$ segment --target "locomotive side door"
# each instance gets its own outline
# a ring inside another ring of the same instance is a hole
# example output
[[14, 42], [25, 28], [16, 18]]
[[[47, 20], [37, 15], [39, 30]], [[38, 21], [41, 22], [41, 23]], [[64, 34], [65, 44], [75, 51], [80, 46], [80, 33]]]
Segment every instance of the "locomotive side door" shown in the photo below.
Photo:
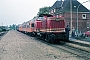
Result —
[[45, 16], [42, 22], [42, 27], [44, 31], [45, 32], [46, 32], [47, 26], [47, 18]]

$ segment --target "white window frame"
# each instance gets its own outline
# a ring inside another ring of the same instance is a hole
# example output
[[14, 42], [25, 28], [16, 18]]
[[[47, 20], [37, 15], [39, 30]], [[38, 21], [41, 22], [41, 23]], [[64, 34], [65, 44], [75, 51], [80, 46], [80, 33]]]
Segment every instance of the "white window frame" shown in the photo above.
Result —
[[54, 12], [56, 12], [56, 9], [54, 9]]
[[82, 14], [82, 19], [86, 19], [86, 14]]
[[53, 13], [53, 10], [51, 10], [51, 13]]
[[87, 22], [87, 28], [90, 28], [90, 22]]

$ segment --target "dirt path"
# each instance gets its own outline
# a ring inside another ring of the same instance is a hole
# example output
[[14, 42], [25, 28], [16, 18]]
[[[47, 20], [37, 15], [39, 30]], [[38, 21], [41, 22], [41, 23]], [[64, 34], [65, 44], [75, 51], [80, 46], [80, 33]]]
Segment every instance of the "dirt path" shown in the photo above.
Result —
[[16, 31], [12, 30], [13, 31], [9, 31], [0, 41], [0, 60], [84, 60], [81, 58], [77, 58], [76, 56], [69, 53], [63, 52], [65, 51], [55, 49], [55, 48], [50, 46], [47, 44], [41, 42], [37, 40], [34, 39], [36, 38], [31, 37]]

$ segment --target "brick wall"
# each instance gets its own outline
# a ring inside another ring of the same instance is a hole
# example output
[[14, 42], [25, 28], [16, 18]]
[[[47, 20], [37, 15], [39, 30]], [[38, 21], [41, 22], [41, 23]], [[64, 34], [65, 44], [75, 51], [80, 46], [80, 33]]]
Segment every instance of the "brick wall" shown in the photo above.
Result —
[[[90, 24], [90, 13], [79, 13], [78, 16], [78, 27], [79, 31], [85, 32], [84, 31], [90, 30], [90, 28], [87, 28], [87, 22], [89, 22]], [[65, 23], [65, 27], [67, 25], [71, 26], [70, 25], [71, 18], [69, 17], [71, 17], [70, 14], [71, 13], [64, 13], [65, 21], [66, 25]], [[72, 28], [73, 26], [76, 30], [77, 26], [77, 18], [76, 13], [72, 13]], [[82, 14], [86, 14], [87, 19], [82, 19]]]

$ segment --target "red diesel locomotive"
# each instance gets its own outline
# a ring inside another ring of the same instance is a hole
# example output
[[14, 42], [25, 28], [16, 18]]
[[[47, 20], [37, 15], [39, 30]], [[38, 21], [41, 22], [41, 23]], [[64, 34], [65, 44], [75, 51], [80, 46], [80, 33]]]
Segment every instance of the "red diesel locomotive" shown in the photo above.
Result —
[[67, 41], [69, 37], [67, 37], [67, 35], [65, 31], [65, 22], [64, 17], [60, 16], [56, 15], [58, 16], [54, 16], [49, 14], [42, 14], [37, 17], [27, 22], [25, 22], [19, 26], [19, 31], [26, 33], [32, 36], [36, 36], [36, 37], [44, 39], [46, 41], [51, 43], [60, 42], [61, 40], [66, 41]]

